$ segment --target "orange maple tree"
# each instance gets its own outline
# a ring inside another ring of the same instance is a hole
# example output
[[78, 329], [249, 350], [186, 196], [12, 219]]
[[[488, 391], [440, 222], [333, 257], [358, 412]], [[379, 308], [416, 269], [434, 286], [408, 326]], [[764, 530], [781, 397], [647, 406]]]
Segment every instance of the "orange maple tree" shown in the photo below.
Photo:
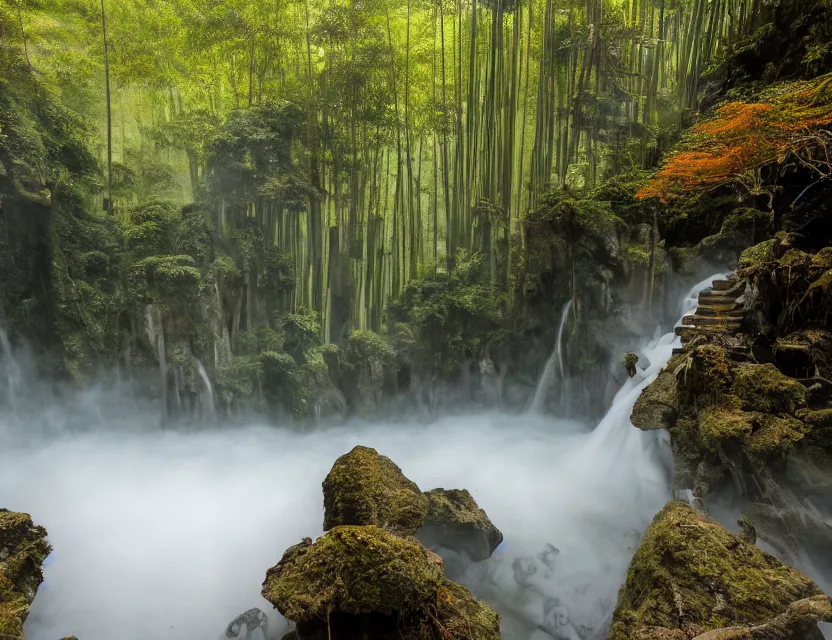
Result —
[[809, 168], [821, 180], [832, 178], [832, 159], [829, 154], [832, 143], [832, 73], [812, 81], [784, 84], [769, 90], [760, 102], [731, 102], [719, 108], [713, 118], [694, 127], [675, 153], [669, 156], [661, 170], [637, 192], [636, 197], [642, 199], [656, 197], [664, 203], [686, 193], [712, 190], [721, 186], [733, 184], [744, 188], [753, 195], [767, 194], [772, 201], [775, 184], [770, 176], [779, 172], [765, 172], [764, 168], [789, 162]]

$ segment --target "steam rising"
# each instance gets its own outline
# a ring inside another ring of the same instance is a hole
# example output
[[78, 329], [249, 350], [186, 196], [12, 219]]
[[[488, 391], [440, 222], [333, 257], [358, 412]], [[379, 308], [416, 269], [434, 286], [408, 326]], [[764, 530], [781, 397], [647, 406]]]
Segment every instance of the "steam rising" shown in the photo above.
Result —
[[[235, 615], [255, 605], [269, 612], [273, 629], [281, 631], [277, 615], [258, 593], [267, 568], [274, 565], [288, 546], [322, 533], [321, 482], [336, 458], [358, 444], [372, 446], [393, 459], [421, 488], [467, 488], [506, 536], [494, 559], [472, 567], [466, 581], [504, 614], [504, 637], [521, 639], [545, 629], [571, 639], [577, 627], [602, 630], [642, 531], [669, 497], [669, 453], [659, 432], [642, 432], [629, 425], [629, 413], [642, 388], [652, 381], [669, 358], [676, 339], [670, 334], [656, 339], [641, 353], [639, 375], [625, 383], [604, 420], [596, 428], [573, 421], [555, 420], [532, 413], [521, 416], [485, 414], [443, 418], [431, 425], [355, 422], [336, 429], [303, 433], [256, 424], [196, 432], [158, 431], [153, 410], [124, 408], [118, 425], [81, 434], [35, 438], [0, 452], [0, 506], [28, 512], [47, 529], [55, 551], [25, 629], [30, 640], [53, 640], [73, 633], [83, 640], [216, 639]], [[80, 422], [70, 405], [43, 408], [44, 415]], [[21, 432], [7, 414], [0, 418], [0, 428]], [[96, 403], [76, 404], [77, 412]]]

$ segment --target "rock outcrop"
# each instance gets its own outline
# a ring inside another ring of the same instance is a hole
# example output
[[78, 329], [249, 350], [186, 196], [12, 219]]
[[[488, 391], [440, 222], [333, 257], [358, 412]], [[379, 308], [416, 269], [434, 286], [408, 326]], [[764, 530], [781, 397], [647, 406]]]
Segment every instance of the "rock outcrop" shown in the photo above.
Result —
[[429, 503], [428, 514], [417, 534], [417, 538], [427, 547], [440, 546], [458, 553], [464, 553], [472, 563], [488, 559], [503, 539], [503, 535], [491, 521], [467, 490], [460, 490], [439, 488], [426, 492]]
[[0, 637], [4, 640], [22, 640], [24, 636], [22, 628], [39, 586], [43, 581], [42, 564], [51, 551], [51, 547], [46, 540], [46, 530], [42, 527], [34, 525], [29, 514], [11, 512], [0, 508]]
[[371, 448], [359, 446], [338, 458], [323, 483], [324, 503], [324, 531], [343, 525], [375, 525], [399, 534], [413, 534], [421, 525], [428, 513], [428, 501], [416, 484], [409, 480], [394, 462]]
[[478, 559], [488, 557], [503, 537], [467, 491], [434, 490], [425, 496], [390, 459], [367, 447], [357, 447], [337, 460], [323, 484], [326, 511], [324, 527], [329, 531], [314, 542], [308, 538], [288, 549], [277, 565], [268, 570], [261, 595], [297, 626], [285, 640], [438, 640], [499, 640], [501, 618], [486, 604], [475, 599], [467, 589], [445, 578], [442, 558], [411, 536], [426, 521], [425, 531], [445, 544], [457, 546]]
[[810, 626], [829, 615], [828, 599], [810, 579], [735, 535], [686, 504], [671, 501], [654, 519], [632, 561], [614, 613], [609, 640], [655, 639], [724, 638], [765, 638], [772, 640], [814, 637], [781, 634], [761, 635], [763, 627], [772, 630]]

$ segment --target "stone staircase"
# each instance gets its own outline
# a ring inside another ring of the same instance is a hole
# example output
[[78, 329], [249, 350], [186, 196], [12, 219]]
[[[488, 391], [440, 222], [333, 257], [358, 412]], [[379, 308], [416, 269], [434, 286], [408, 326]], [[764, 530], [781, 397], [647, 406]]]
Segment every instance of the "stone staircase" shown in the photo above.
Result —
[[673, 355], [684, 352], [684, 346], [694, 338], [701, 335], [727, 334], [740, 330], [742, 322], [742, 306], [738, 301], [743, 292], [744, 287], [742, 282], [732, 276], [725, 280], [715, 280], [711, 289], [707, 289], [701, 292], [698, 297], [698, 305], [695, 313], [684, 316], [681, 326], [675, 328], [675, 332], [681, 339], [683, 347], [673, 349]]

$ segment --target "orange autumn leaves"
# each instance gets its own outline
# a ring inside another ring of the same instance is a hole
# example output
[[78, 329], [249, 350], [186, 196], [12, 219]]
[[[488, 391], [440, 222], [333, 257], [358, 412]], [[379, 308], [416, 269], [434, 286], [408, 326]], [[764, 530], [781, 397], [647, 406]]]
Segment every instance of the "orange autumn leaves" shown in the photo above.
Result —
[[770, 164], [782, 164], [789, 158], [818, 171], [829, 170], [826, 144], [829, 140], [829, 127], [832, 122], [832, 74], [808, 83], [795, 83], [770, 91], [760, 103], [732, 102], [718, 109], [715, 117], [693, 128], [680, 149], [670, 156], [661, 170], [637, 192], [636, 197], [642, 199], [656, 197], [663, 203], [686, 193], [711, 190], [727, 184], [736, 184], [752, 189], [759, 186], [759, 169]]

